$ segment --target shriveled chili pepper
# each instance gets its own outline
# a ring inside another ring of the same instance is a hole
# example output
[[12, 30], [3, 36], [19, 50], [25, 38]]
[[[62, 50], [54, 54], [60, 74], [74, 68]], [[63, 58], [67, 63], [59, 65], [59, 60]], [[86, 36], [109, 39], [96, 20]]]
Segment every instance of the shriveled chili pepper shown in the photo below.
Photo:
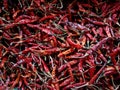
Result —
[[49, 74], [50, 73], [49, 69], [43, 60], [40, 61], [42, 62], [45, 72]]
[[100, 50], [98, 50], [98, 54], [101, 59], [105, 62], [107, 62], [107, 60], [103, 54], [102, 54]]
[[74, 77], [72, 71], [71, 65], [68, 63], [67, 64], [68, 70], [70, 74], [71, 80], [73, 83], [74, 81]]
[[66, 85], [70, 84], [71, 80], [71, 78], [67, 78], [67, 79], [63, 81], [60, 85], [60, 87], [66, 86]]
[[71, 53], [74, 49], [72, 48], [69, 49], [64, 51], [58, 54], [58, 57], [62, 57], [66, 55]]
[[20, 12], [21, 12], [21, 10], [17, 10], [13, 15], [14, 16], [12, 16], [14, 20]]
[[[104, 75], [107, 76], [111, 74], [111, 73], [114, 74], [118, 72], [116, 70], [115, 67], [109, 66], [105, 68], [104, 71]], [[120, 71], [120, 66], [119, 69]]]
[[7, 56], [5, 56], [1, 58], [0, 68], [3, 68], [5, 63], [8, 59]]
[[77, 87], [81, 88], [87, 86], [89, 84], [84, 82], [82, 83], [77, 83], [69, 85], [68, 85], [63, 89], [66, 90], [72, 88], [77, 88]]
[[[63, 65], [58, 68], [58, 72], [60, 72], [66, 68], [67, 66], [67, 64], [65, 64]], [[71, 65], [73, 65], [77, 63], [77, 60], [72, 60], [74, 61], [66, 62], [69, 63]]]
[[[85, 57], [92, 53], [92, 51], [95, 51], [101, 47], [102, 44], [106, 43], [108, 40], [112, 40], [113, 38], [112, 37], [108, 37], [103, 39], [103, 40], [101, 40], [101, 41], [92, 47], [91, 47], [91, 49], [87, 51], [86, 54], [83, 57]], [[81, 57], [81, 58], [83, 58]]]
[[86, 18], [87, 20], [96, 25], [100, 25], [104, 26], [106, 24], [104, 22], [94, 21], [88, 18]]
[[111, 34], [108, 26], [107, 25], [105, 29], [107, 30], [105, 30], [108, 37], [111, 37]]
[[79, 49], [82, 48], [82, 45], [78, 44], [76, 44], [69, 38], [67, 38], [68, 43], [72, 46]]
[[18, 77], [16, 79], [13, 83], [11, 87], [13, 89], [18, 82], [19, 82], [20, 76], [22, 74], [18, 73]]
[[96, 79], [97, 79], [98, 75], [102, 72], [105, 67], [106, 63], [102, 66], [102, 67], [92, 78], [89, 82], [89, 84], [93, 84]]
[[39, 22], [46, 21], [44, 20], [50, 19], [54, 19], [55, 17], [55, 15], [51, 15], [44, 17], [39, 20]]
[[[41, 55], [41, 56], [44, 55], [49, 55], [59, 51], [61, 50], [58, 48], [51, 48], [53, 49], [43, 50], [34, 50], [34, 52], [35, 52]], [[31, 50], [32, 50], [32, 49], [31, 48]]]
[[50, 35], [54, 34], [55, 33], [51, 30], [50, 29], [41, 27], [38, 25], [26, 24], [30, 27], [36, 29], [41, 30], [46, 33]]
[[95, 61], [92, 55], [91, 54], [88, 58], [88, 61], [86, 61], [90, 66], [89, 73], [90, 71], [90, 77], [92, 78], [95, 72], [95, 62], [93, 61]]
[[5, 9], [8, 10], [8, 0], [4, 0], [3, 3]]

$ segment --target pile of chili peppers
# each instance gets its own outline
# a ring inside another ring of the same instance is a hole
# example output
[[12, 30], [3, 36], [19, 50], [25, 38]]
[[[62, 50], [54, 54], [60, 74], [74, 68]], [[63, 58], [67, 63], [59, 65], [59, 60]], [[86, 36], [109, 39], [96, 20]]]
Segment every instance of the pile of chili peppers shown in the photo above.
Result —
[[0, 0], [0, 90], [9, 90], [13, 89], [16, 90], [119, 90], [120, 88], [120, 12], [120, 0]]

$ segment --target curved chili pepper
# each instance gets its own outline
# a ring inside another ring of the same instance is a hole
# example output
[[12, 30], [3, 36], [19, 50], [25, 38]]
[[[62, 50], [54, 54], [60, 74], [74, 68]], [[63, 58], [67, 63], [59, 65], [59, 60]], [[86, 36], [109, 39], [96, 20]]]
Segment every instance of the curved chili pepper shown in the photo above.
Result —
[[58, 57], [62, 57], [71, 53], [71, 51], [72, 53], [74, 49], [72, 48], [69, 49], [64, 51], [58, 54]]
[[102, 67], [92, 78], [89, 82], [89, 84], [93, 84], [96, 79], [97, 79], [98, 75], [102, 72], [105, 67], [106, 63], [102, 66]]
[[71, 80], [72, 82], [71, 78], [67, 78], [67, 79], [63, 81], [60, 85], [60, 87], [66, 86], [66, 85], [70, 84]]
[[89, 55], [94, 51], [95, 51], [100, 48], [102, 44], [106, 43], [108, 41], [114, 39], [112, 37], [108, 37], [103, 39], [102, 40], [92, 47], [91, 46], [91, 50], [90, 48], [83, 57], [80, 58], [83, 58]]
[[82, 45], [78, 44], [75, 44], [68, 36], [67, 41], [71, 46], [79, 49], [82, 48]]

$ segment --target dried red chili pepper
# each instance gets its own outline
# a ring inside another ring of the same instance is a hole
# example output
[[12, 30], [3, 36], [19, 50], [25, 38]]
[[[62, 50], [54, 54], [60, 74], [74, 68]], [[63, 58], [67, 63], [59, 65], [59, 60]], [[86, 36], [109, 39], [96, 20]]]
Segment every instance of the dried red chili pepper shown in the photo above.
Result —
[[98, 75], [102, 72], [105, 67], [106, 63], [102, 66], [102, 67], [92, 78], [89, 82], [89, 84], [93, 84], [96, 79], [97, 79]]
[[72, 82], [71, 78], [69, 78], [65, 80], [60, 84], [60, 87], [66, 86], [66, 85], [70, 84], [71, 80]]
[[69, 49], [64, 51], [58, 54], [58, 57], [62, 57], [71, 53], [74, 49], [72, 48]]
[[75, 44], [68, 36], [67, 41], [71, 46], [79, 49], [82, 48], [82, 45], [78, 44]]
[[108, 37], [106, 38], [105, 38], [92, 47], [91, 48], [91, 49], [87, 51], [85, 55], [82, 57], [81, 58], [85, 57], [92, 53], [94, 51], [95, 51], [100, 48], [102, 44], [106, 43], [108, 41], [114, 39], [112, 37]]
[[0, 80], [1, 84], [0, 89], [19, 89], [24, 90], [28, 89], [32, 90], [41, 89], [59, 90], [78, 89], [82, 90], [87, 89], [109, 89], [111, 90], [119, 88], [120, 70], [119, 62], [120, 57], [119, 50], [120, 45], [119, 20], [119, 16], [120, 4], [118, 0], [111, 1], [105, 0], [106, 1], [101, 0], [97, 1], [98, 0], [76, 0], [72, 1], [56, 0], [48, 1], [50, 0], [20, 0], [13, 2], [10, 0], [2, 0], [0, 3], [0, 36], [0, 74], [1, 78]]

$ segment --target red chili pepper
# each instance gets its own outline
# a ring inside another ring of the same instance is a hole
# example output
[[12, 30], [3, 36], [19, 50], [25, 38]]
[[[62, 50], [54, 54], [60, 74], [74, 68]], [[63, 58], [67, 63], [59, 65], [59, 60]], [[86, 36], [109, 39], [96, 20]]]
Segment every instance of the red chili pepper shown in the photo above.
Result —
[[62, 57], [67, 55], [71, 53], [71, 51], [72, 53], [74, 49], [72, 48], [69, 49], [64, 51], [58, 54], [58, 57]]
[[31, 34], [31, 32], [27, 29], [28, 28], [24, 26], [23, 28], [23, 32], [27, 35], [30, 36]]
[[91, 8], [93, 7], [89, 4], [80, 4], [84, 7]]
[[41, 60], [41, 61], [43, 65], [45, 72], [49, 74], [50, 72], [49, 68], [48, 67], [42, 59]]
[[1, 25], [5, 23], [3, 21], [1, 17], [0, 19], [0, 23]]
[[97, 33], [98, 34], [102, 37], [104, 37], [103, 28], [99, 27], [101, 28], [98, 28]]
[[2, 53], [3, 47], [4, 46], [0, 45], [0, 52], [1, 50], [0, 55], [0, 60], [2, 57]]
[[38, 20], [36, 19], [31, 20], [29, 19], [23, 19], [17, 22], [18, 26], [20, 24], [27, 24], [32, 23]]
[[50, 35], [54, 35], [54, 32], [51, 30], [47, 28], [40, 27], [39, 25], [27, 24], [27, 26], [31, 27], [31, 28], [40, 30]]
[[94, 21], [88, 18], [85, 18], [85, 19], [94, 24], [97, 25], [103, 26], [106, 25], [104, 22], [96, 21]]
[[96, 79], [97, 79], [99, 74], [102, 73], [102, 72], [106, 65], [106, 62], [102, 67], [92, 78], [89, 82], [89, 84], [93, 84]]
[[20, 77], [21, 74], [19, 72], [18, 75], [16, 79], [13, 83], [11, 87], [12, 90], [14, 88], [16, 84], [18, 84]]
[[48, 19], [53, 19], [57, 16], [55, 15], [48, 15], [50, 16], [46, 16], [40, 19], [39, 22], [42, 22]]
[[67, 14], [63, 16], [62, 17], [59, 21], [58, 24], [61, 24], [62, 20], [65, 21], [64, 19], [67, 19], [65, 18], [71, 15]]
[[5, 9], [8, 10], [8, 0], [4, 0], [3, 3]]
[[17, 10], [13, 15], [13, 17], [12, 15], [13, 19], [16, 19], [17, 15], [21, 12], [21, 10]]
[[70, 84], [71, 80], [72, 82], [71, 78], [67, 78], [67, 79], [63, 81], [60, 85], [60, 87], [66, 86], [66, 85]]
[[82, 48], [82, 45], [74, 43], [68, 36], [67, 41], [71, 46], [79, 49]]
[[34, 1], [36, 5], [37, 3], [38, 8], [39, 6], [40, 8], [41, 0], [34, 0], [33, 3]]
[[[62, 72], [67, 66], [67, 64], [65, 64], [63, 65], [58, 68], [58, 72]], [[77, 60], [72, 60], [74, 61], [66, 62], [69, 63], [71, 65], [73, 65], [77, 63]]]
[[68, 85], [63, 89], [66, 90], [67, 90], [71, 88], [77, 88], [77, 87], [81, 88], [89, 85], [87, 84], [89, 83], [84, 82], [82, 83], [77, 83], [69, 85]]
[[71, 79], [71, 81], [74, 82], [74, 77], [72, 71], [71, 65], [68, 63], [67, 64], [68, 69]]
[[108, 37], [103, 39], [102, 40], [92, 47], [91, 46], [91, 50], [90, 48], [83, 57], [80, 58], [82, 58], [88, 56], [89, 55], [94, 51], [95, 51], [100, 48], [102, 44], [104, 44], [108, 41], [114, 39], [112, 37]]
[[16, 27], [16, 23], [9, 23], [11, 24], [7, 24], [3, 25], [2, 29], [7, 30], [14, 27], [15, 25]]
[[105, 31], [108, 37], [111, 37], [111, 34], [108, 26], [106, 26]]
[[93, 76], [94, 76], [96, 68], [95, 70], [95, 61], [92, 55], [91, 54], [88, 58], [88, 61], [86, 61], [90, 66], [89, 72], [90, 76], [91, 79]]
[[22, 83], [22, 79], [19, 80], [19, 84], [18, 88], [21, 88], [23, 81]]
[[92, 0], [92, 2], [96, 5], [98, 5], [99, 4], [97, 0]]
[[5, 63], [8, 59], [8, 58], [9, 57], [5, 56], [1, 58], [0, 68], [3, 68]]
[[87, 35], [89, 39], [93, 41], [93, 42], [97, 40], [89, 33], [85, 34]]
[[28, 82], [27, 82], [26, 78], [22, 78], [23, 82], [26, 86], [28, 86]]
[[120, 48], [119, 47], [115, 49], [114, 49], [112, 53], [110, 53], [112, 63], [115, 65], [116, 65], [117, 61], [115, 60], [115, 56], [120, 52]]
[[41, 56], [53, 54], [61, 50], [58, 48], [51, 48], [53, 49], [41, 50], [36, 50], [31, 49], [31, 51], [34, 50], [33, 51]]
[[[60, 87], [58, 83], [55, 83], [55, 86], [56, 90], [60, 90]], [[55, 77], [56, 81], [58, 81], [57, 77], [56, 79]]]
[[[111, 74], [113, 74], [117, 73], [117, 69], [116, 71], [115, 67], [111, 66], [109, 66], [105, 68], [104, 71], [104, 75], [107, 76]], [[120, 67], [117, 68], [120, 70]]]
[[98, 54], [101, 59], [105, 62], [107, 62], [107, 60], [101, 52], [102, 51], [98, 50]]
[[93, 26], [92, 31], [96, 36], [97, 34], [97, 32], [95, 27], [94, 28]]

